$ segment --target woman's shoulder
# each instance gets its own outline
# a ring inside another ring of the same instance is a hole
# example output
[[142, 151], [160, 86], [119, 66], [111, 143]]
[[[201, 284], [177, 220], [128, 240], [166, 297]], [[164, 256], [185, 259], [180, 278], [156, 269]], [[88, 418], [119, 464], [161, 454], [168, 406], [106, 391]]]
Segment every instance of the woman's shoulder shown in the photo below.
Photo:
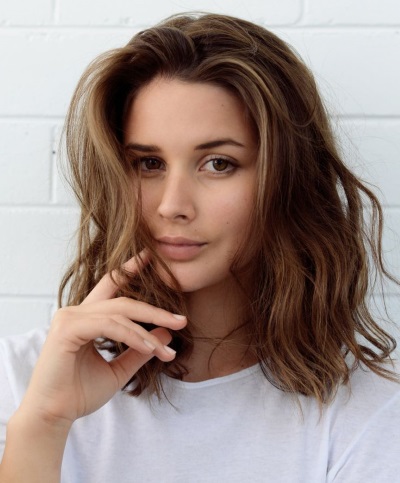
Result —
[[[387, 478], [379, 481], [391, 481], [389, 475], [397, 474], [399, 470], [398, 457], [400, 450], [400, 439], [396, 436], [400, 430], [400, 383], [377, 374], [363, 366], [359, 365], [352, 375], [348, 384], [340, 387], [328, 411], [328, 422], [330, 437], [330, 447], [331, 464], [328, 481], [363, 481], [360, 475], [365, 475], [365, 471], [375, 464], [377, 471], [382, 463], [385, 467]], [[389, 370], [400, 380], [400, 366], [395, 360], [393, 364], [387, 363], [384, 367]]]
[[10, 384], [17, 383], [22, 386], [26, 387], [30, 379], [32, 372], [40, 353], [48, 332], [48, 328], [41, 328], [39, 329], [34, 329], [26, 333], [18, 335], [13, 335], [0, 338], [0, 369], [8, 379]]
[[24, 355], [24, 359], [31, 357], [37, 357], [40, 352], [48, 332], [48, 327], [43, 327], [34, 329], [22, 334], [11, 335], [0, 337], [0, 347], [3, 353], [12, 356]]
[[400, 397], [400, 365], [395, 356], [392, 361], [382, 364], [381, 368], [388, 371], [388, 378], [374, 372], [360, 363], [350, 377], [349, 383], [340, 387], [337, 395], [337, 399], [342, 411], [347, 409], [351, 411], [353, 407], [364, 409], [370, 412], [377, 410], [388, 403], [391, 399]]
[[380, 415], [381, 417], [390, 412], [391, 406], [398, 406], [400, 401], [400, 365], [397, 360], [393, 359], [392, 362], [387, 362], [380, 367], [388, 371], [392, 377], [387, 378], [374, 372], [360, 363], [351, 375], [348, 383], [340, 386], [334, 399], [330, 406], [329, 412], [333, 421], [341, 422], [345, 425], [361, 427]]
[[22, 335], [5, 336], [0, 338], [0, 389], [1, 393], [0, 402], [0, 459], [1, 459], [5, 444], [7, 422], [19, 405], [25, 393], [31, 377], [32, 372], [37, 360], [46, 337], [48, 329], [34, 329]]

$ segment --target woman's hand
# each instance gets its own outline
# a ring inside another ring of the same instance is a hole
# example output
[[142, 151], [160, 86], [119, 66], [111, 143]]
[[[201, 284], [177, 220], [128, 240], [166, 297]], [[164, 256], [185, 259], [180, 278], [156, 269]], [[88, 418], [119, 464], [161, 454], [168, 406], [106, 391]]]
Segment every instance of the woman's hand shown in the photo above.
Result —
[[[62, 422], [68, 425], [78, 418], [91, 413], [102, 406], [131, 379], [138, 369], [155, 356], [164, 361], [172, 361], [176, 353], [166, 345], [172, 340], [167, 328], [174, 330], [183, 328], [186, 324], [186, 319], [145, 303], [126, 298], [113, 298], [118, 288], [108, 273], [101, 280], [81, 305], [68, 307], [58, 310], [52, 322], [48, 336], [36, 366], [28, 389], [20, 409], [27, 411], [44, 421], [56, 424]], [[95, 348], [93, 341], [98, 338], [107, 338], [126, 344], [129, 348], [121, 355], [110, 361], [106, 361]], [[132, 258], [123, 267], [134, 275], [138, 272], [140, 263], [137, 258]], [[134, 320], [160, 326], [150, 332], [132, 321]]]
[[[81, 305], [61, 309], [56, 313], [24, 399], [7, 425], [7, 439], [3, 459], [0, 465], [0, 480], [5, 483], [59, 482], [64, 449], [71, 425], [77, 418], [89, 414], [102, 406], [121, 388], [127, 383], [140, 367], [155, 356], [164, 361], [171, 361], [176, 354], [165, 345], [172, 340], [167, 328], [174, 330], [184, 328], [186, 319], [145, 303], [125, 298], [114, 298], [118, 288], [108, 273], [96, 286]], [[107, 338], [124, 343], [129, 347], [123, 354], [108, 362], [95, 349], [94, 342], [96, 338]], [[140, 270], [140, 259], [132, 258], [123, 267], [134, 275]], [[137, 324], [133, 320], [154, 324], [160, 326], [149, 332]]]

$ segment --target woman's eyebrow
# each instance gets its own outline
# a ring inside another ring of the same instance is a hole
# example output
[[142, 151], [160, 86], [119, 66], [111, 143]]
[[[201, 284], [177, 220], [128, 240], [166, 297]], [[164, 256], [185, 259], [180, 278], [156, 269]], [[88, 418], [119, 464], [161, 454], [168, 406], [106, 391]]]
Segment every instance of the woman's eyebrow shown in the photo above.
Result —
[[[215, 140], [200, 144], [195, 147], [195, 150], [202, 150], [207, 149], [214, 148], [225, 145], [231, 145], [241, 147], [245, 147], [243, 144], [229, 138], [225, 139]], [[155, 145], [146, 145], [138, 143], [128, 143], [124, 148], [146, 153], [157, 152], [162, 151], [161, 148]]]
[[129, 150], [128, 149], [146, 153], [154, 152], [158, 152], [161, 151], [159, 147], [154, 145], [145, 145], [137, 143], [128, 143], [125, 147], [125, 149]]
[[199, 150], [213, 148], [225, 145], [230, 145], [242, 147], [246, 147], [243, 144], [229, 138], [226, 139], [216, 140], [204, 143], [201, 144], [195, 147], [195, 150]]

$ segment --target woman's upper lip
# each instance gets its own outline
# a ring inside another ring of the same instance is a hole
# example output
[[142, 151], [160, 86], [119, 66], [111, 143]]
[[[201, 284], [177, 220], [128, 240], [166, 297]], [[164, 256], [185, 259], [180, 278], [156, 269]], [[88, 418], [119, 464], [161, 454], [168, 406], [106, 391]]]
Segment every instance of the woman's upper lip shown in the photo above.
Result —
[[175, 236], [164, 236], [162, 237], [156, 238], [156, 241], [160, 243], [168, 244], [173, 245], [203, 245], [207, 242], [202, 241], [194, 240], [179, 236], [173, 237]]

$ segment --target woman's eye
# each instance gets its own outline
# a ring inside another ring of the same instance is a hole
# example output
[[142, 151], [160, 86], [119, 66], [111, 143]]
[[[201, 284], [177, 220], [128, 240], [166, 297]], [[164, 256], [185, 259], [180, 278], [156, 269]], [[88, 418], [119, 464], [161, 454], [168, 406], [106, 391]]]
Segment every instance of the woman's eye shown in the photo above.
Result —
[[147, 157], [149, 158], [143, 158], [140, 160], [140, 164], [143, 171], [147, 171], [158, 170], [162, 168], [162, 163], [159, 159], [155, 158]]
[[209, 160], [205, 165], [206, 170], [213, 172], [226, 173], [231, 171], [235, 169], [235, 167], [231, 161], [227, 159], [220, 157]]

